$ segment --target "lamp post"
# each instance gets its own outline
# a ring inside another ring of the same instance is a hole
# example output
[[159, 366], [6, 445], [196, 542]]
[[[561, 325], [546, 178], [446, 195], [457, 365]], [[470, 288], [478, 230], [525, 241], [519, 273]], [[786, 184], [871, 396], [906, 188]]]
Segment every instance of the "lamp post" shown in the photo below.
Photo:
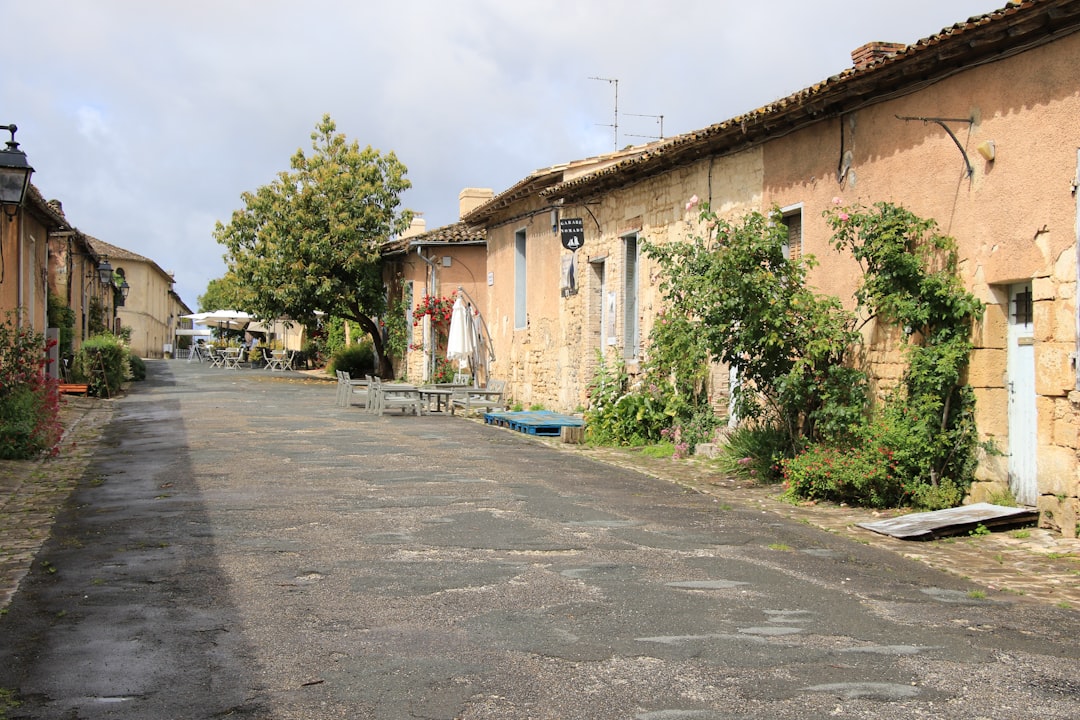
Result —
[[[115, 288], [113, 274], [113, 268], [106, 255], [101, 257], [95, 268], [87, 268], [83, 276], [82, 285], [82, 295], [83, 299], [82, 306], [82, 334], [84, 341], [89, 335], [90, 317], [89, 299], [93, 296], [100, 300], [105, 300], [101, 293], [106, 288], [111, 289]], [[82, 253], [70, 253], [74, 255], [96, 259], [95, 255]], [[112, 321], [107, 315], [103, 315], [102, 320], [107, 321], [107, 326], [111, 330]], [[97, 282], [95, 293], [90, 293], [94, 286], [92, 282], [96, 277]], [[115, 293], [112, 300], [115, 307]], [[102, 310], [103, 314], [106, 308], [103, 304]]]
[[33, 169], [27, 162], [26, 154], [20, 150], [18, 144], [15, 140], [16, 124], [0, 125], [0, 129], [10, 131], [11, 139], [7, 141], [5, 149], [0, 150], [0, 202], [9, 221], [13, 220], [26, 195]]

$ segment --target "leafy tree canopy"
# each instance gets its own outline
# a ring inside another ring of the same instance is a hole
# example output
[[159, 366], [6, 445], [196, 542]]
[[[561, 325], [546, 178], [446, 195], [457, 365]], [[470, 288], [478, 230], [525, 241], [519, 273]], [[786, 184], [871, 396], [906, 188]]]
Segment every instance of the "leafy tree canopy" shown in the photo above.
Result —
[[254, 305], [254, 294], [251, 289], [241, 283], [232, 271], [227, 271], [223, 277], [211, 280], [208, 284], [206, 293], [198, 297], [198, 307], [200, 312], [209, 312], [222, 309], [231, 309], [247, 311]]
[[400, 194], [412, 185], [405, 177], [407, 170], [392, 152], [386, 154], [348, 141], [326, 114], [311, 135], [313, 152], [307, 156], [301, 149], [291, 158], [291, 169], [280, 173], [272, 183], [242, 194], [245, 208], [235, 211], [228, 225], [218, 223], [213, 234], [226, 248], [229, 271], [241, 285], [253, 291], [249, 311], [264, 317], [289, 317], [305, 324], [319, 311], [358, 323], [371, 336], [383, 377], [392, 377], [377, 318], [384, 313], [386, 303], [381, 276], [380, 251], [383, 243], [408, 228], [412, 212], [399, 210]]

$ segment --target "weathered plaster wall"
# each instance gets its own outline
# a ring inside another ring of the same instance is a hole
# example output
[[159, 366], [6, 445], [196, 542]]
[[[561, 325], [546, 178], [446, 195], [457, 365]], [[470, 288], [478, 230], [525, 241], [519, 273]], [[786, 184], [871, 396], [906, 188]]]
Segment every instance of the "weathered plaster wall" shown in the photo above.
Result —
[[[507, 215], [533, 215], [488, 229], [488, 262], [495, 281], [489, 292], [488, 312], [498, 357], [492, 376], [507, 378], [511, 396], [525, 407], [536, 405], [568, 412], [587, 406], [587, 388], [596, 368], [598, 351], [626, 359], [629, 372], [637, 372], [647, 352], [647, 339], [660, 305], [658, 267], [640, 250], [645, 242], [660, 243], [687, 238], [696, 223], [697, 211], [687, 212], [685, 207], [692, 194], [709, 201], [724, 215], [737, 215], [759, 205], [762, 178], [761, 151], [756, 149], [724, 158], [706, 160], [588, 201], [587, 205], [569, 203], [560, 208], [561, 217], [582, 217], [585, 224], [585, 246], [576, 253], [576, 292], [562, 293], [563, 262], [571, 254], [552, 230], [550, 209], [539, 203], [518, 205]], [[623, 282], [626, 265], [624, 237], [636, 232], [639, 244], [637, 317], [642, 351], [629, 358], [622, 345], [627, 320]], [[522, 228], [526, 232], [528, 279], [528, 328], [514, 329], [514, 236]], [[605, 292], [616, 293], [614, 326], [601, 338], [599, 328], [604, 303], [599, 286], [601, 265], [605, 279]], [[727, 391], [727, 369], [718, 367], [713, 389]], [[719, 398], [720, 406], [726, 408], [726, 398]], [[608, 343], [607, 336], [616, 338], [614, 346]]]
[[[838, 196], [844, 204], [892, 201], [939, 223], [940, 230], [958, 240], [963, 281], [986, 305], [986, 316], [976, 329], [969, 378], [977, 394], [977, 419], [981, 435], [1008, 453], [1006, 286], [1011, 282], [1032, 281], [1034, 308], [1040, 506], [1064, 532], [1075, 534], [1078, 489], [1076, 372], [1073, 359], [1076, 348], [1076, 198], [1070, 183], [1076, 174], [1080, 95], [1075, 79], [1076, 58], [1080, 56], [1080, 36], [1072, 35], [1013, 57], [974, 68], [914, 93], [852, 112], [766, 144], [764, 207], [803, 204], [804, 251], [816, 255], [821, 263], [810, 279], [821, 290], [849, 301], [861, 275], [854, 262], [829, 248], [829, 230], [821, 215]], [[867, 355], [882, 381], [894, 380], [901, 368], [895, 342], [876, 342]], [[900, 120], [897, 116], [971, 118], [973, 123], [947, 122], [972, 160], [973, 174], [968, 177], [961, 153], [939, 124]], [[1006, 462], [992, 457], [983, 462], [980, 479], [1007, 482]], [[997, 159], [988, 162], [976, 150], [983, 141], [994, 141]], [[851, 151], [850, 170], [838, 179], [844, 151]]]

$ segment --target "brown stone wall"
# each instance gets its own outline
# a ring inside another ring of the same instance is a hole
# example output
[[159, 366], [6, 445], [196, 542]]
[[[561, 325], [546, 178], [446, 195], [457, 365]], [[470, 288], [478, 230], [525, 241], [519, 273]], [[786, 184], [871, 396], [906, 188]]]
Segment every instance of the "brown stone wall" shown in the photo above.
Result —
[[[855, 263], [829, 247], [829, 229], [821, 215], [837, 197], [844, 205], [891, 201], [938, 222], [940, 230], [958, 240], [962, 280], [986, 305], [986, 316], [973, 332], [976, 345], [968, 375], [977, 396], [977, 420], [982, 437], [1008, 449], [1004, 290], [1012, 282], [1032, 281], [1039, 424], [1038, 441], [1040, 504], [1052, 517], [1072, 517], [1078, 472], [1074, 431], [1078, 409], [1069, 394], [1076, 388], [1076, 200], [1069, 182], [1077, 175], [1076, 118], [1080, 116], [1080, 100], [1075, 81], [1075, 58], [1080, 56], [1080, 36], [1073, 35], [1013, 57], [967, 70], [916, 92], [828, 120], [768, 143], [764, 149], [765, 178], [763, 208], [803, 203], [803, 248], [821, 262], [810, 278], [819, 289], [849, 302], [861, 275]], [[898, 376], [896, 355], [877, 338], [866, 356], [882, 383]], [[904, 121], [897, 116], [968, 118], [973, 122], [947, 122], [967, 152], [974, 171], [969, 178], [962, 155], [946, 132], [934, 122]], [[1007, 482], [1006, 463], [988, 460], [980, 470], [980, 478], [1000, 484]], [[995, 142], [997, 159], [987, 162], [975, 149], [987, 139]]]

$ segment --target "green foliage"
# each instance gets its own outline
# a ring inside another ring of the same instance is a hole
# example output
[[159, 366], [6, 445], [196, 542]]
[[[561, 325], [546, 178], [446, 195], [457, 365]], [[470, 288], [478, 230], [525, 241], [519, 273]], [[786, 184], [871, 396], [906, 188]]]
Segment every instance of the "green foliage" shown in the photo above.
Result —
[[131, 370], [128, 351], [114, 335], [104, 333], [87, 338], [73, 358], [72, 371], [75, 381], [88, 384], [88, 395], [100, 397], [112, 397], [120, 391], [123, 381], [130, 378]]
[[601, 355], [598, 360], [598, 368], [590, 386], [590, 406], [585, 415], [587, 437], [598, 444], [643, 445], [658, 442], [671, 443], [674, 458], [686, 457], [700, 443], [711, 441], [719, 422], [709, 403], [707, 389], [709, 354], [702, 340], [699, 325], [685, 312], [660, 313], [650, 334], [647, 357], [640, 380], [632, 385], [621, 360], [608, 360]]
[[[814, 259], [785, 258], [786, 228], [779, 213], [752, 213], [733, 224], [702, 206], [699, 234], [687, 241], [644, 247], [662, 269], [661, 289], [667, 308], [654, 329], [648, 392], [628, 392], [618, 374], [601, 367], [594, 396], [595, 437], [625, 440], [646, 434], [635, 422], [646, 401], [661, 405], [672, 419], [699, 405], [708, 360], [720, 361], [737, 370], [739, 382], [733, 393], [733, 409], [750, 427], [734, 434], [720, 462], [731, 474], [772, 479], [782, 467], [791, 496], [832, 499], [875, 506], [909, 503], [930, 509], [958, 504], [972, 478], [978, 449], [972, 389], [961, 382], [971, 347], [970, 330], [983, 308], [961, 284], [954, 241], [937, 233], [935, 224], [887, 202], [867, 208], [840, 209], [825, 212], [833, 231], [833, 246], [853, 256], [864, 270], [855, 311], [845, 310], [837, 298], [817, 295], [804, 285]], [[873, 321], [903, 329], [907, 368], [900, 383], [877, 408], [868, 399], [866, 374], [857, 364], [861, 325]], [[663, 433], [679, 447], [678, 422]]]
[[662, 441], [656, 444], [646, 446], [641, 448], [641, 454], [645, 456], [660, 459], [670, 458], [674, 457], [675, 451], [675, 447], [673, 443], [666, 441]]
[[970, 329], [983, 310], [980, 302], [964, 289], [956, 273], [957, 258], [953, 239], [936, 234], [936, 225], [892, 204], [880, 203], [871, 208], [835, 209], [825, 213], [834, 231], [833, 246], [850, 252], [864, 269], [864, 280], [855, 294], [867, 322], [874, 320], [903, 328], [907, 366], [901, 382], [865, 422], [844, 440], [813, 445], [783, 465], [789, 496], [833, 500], [876, 507], [906, 504], [930, 510], [956, 506], [969, 487], [977, 461], [978, 439], [974, 419], [974, 392], [960, 381], [971, 350]]
[[252, 288], [243, 284], [236, 274], [227, 270], [224, 277], [210, 280], [205, 293], [197, 298], [199, 312], [211, 312], [217, 310], [227, 309], [249, 311], [248, 308], [253, 307], [254, 294]]
[[391, 301], [382, 322], [383, 327], [386, 335], [385, 350], [390, 357], [399, 359], [404, 357], [408, 349], [410, 333], [410, 324], [408, 320], [408, 308], [404, 299], [398, 298]]
[[381, 249], [385, 241], [407, 229], [412, 213], [398, 211], [400, 195], [412, 185], [405, 177], [407, 170], [392, 152], [384, 155], [369, 146], [363, 149], [337, 132], [335, 122], [326, 114], [311, 135], [313, 153], [298, 152], [291, 158], [291, 170], [281, 172], [272, 182], [242, 196], [245, 208], [234, 212], [228, 226], [218, 222], [214, 234], [218, 242], [226, 246], [229, 270], [241, 285], [252, 290], [251, 311], [263, 317], [312, 318], [318, 310], [355, 322], [371, 337], [383, 377], [390, 378], [394, 371], [384, 352], [382, 333], [375, 319], [384, 313], [386, 304], [381, 273]]
[[795, 449], [805, 438], [842, 437], [860, 422], [866, 387], [865, 375], [846, 362], [848, 349], [858, 340], [853, 315], [844, 310], [836, 298], [818, 296], [805, 287], [806, 272], [813, 265], [813, 258], [789, 260], [784, 252], [788, 232], [778, 211], [771, 214], [751, 213], [736, 224], [721, 219], [704, 204], [699, 219], [705, 232], [687, 241], [661, 245], [645, 244], [645, 252], [656, 260], [663, 270], [661, 288], [669, 308], [667, 316], [679, 319], [696, 350], [737, 370], [740, 383], [733, 391], [733, 408], [739, 417], [766, 422], [787, 431], [789, 448]]
[[732, 431], [716, 459], [722, 471], [729, 475], [759, 482], [768, 483], [778, 482], [781, 478], [781, 463], [791, 455], [788, 432], [773, 425], [744, 422]]
[[988, 493], [986, 498], [986, 502], [996, 505], [1006, 507], [1020, 507], [1014, 495], [1008, 487]]
[[17, 312], [9, 312], [0, 324], [0, 459], [25, 459], [35, 457], [44, 452], [55, 453], [62, 433], [59, 421], [59, 397], [55, 382], [45, 375], [47, 343], [44, 336], [25, 326], [20, 326]]
[[48, 326], [58, 328], [59, 334], [58, 351], [62, 357], [68, 357], [72, 353], [75, 322], [75, 313], [60, 296], [50, 292], [48, 296]]
[[631, 388], [624, 362], [620, 359], [610, 359], [598, 353], [598, 366], [589, 386], [590, 405], [584, 415], [587, 439], [595, 444], [637, 446], [655, 443], [663, 439], [662, 431], [670, 426], [671, 418], [666, 412], [666, 398], [657, 386]]
[[786, 496], [793, 499], [829, 500], [870, 507], [893, 507], [901, 505], [907, 494], [905, 484], [897, 473], [891, 450], [883, 446], [860, 444], [848, 447], [814, 444], [795, 457], [785, 460], [782, 464], [784, 477], [788, 484]]
[[106, 309], [100, 298], [96, 297], [91, 297], [89, 301], [87, 324], [89, 334], [93, 335], [105, 333], [111, 331], [111, 325], [106, 316]]
[[971, 329], [984, 310], [980, 301], [964, 288], [957, 274], [958, 258], [954, 239], [938, 234], [936, 224], [890, 203], [877, 203], [870, 209], [835, 210], [825, 213], [834, 231], [834, 247], [851, 252], [865, 270], [864, 281], [856, 295], [877, 319], [903, 328], [908, 366], [899, 388], [888, 400], [883, 415], [906, 433], [896, 450], [904, 452], [902, 471], [914, 485], [912, 495], [916, 504], [929, 507], [960, 500], [970, 484], [977, 461], [978, 440], [974, 417], [974, 392], [961, 380], [972, 348]]
[[8, 711], [18, 709], [21, 704], [17, 697], [16, 691], [6, 688], [0, 688], [0, 720], [6, 720], [8, 717]]
[[352, 344], [339, 348], [333, 355], [328, 366], [328, 372], [344, 371], [349, 373], [352, 378], [359, 378], [375, 374], [375, 358], [373, 348], [370, 340], [366, 338], [361, 342]]
[[130, 368], [130, 376], [133, 381], [142, 381], [146, 379], [146, 366], [144, 360], [136, 354], [129, 352], [128, 355], [128, 360]]

